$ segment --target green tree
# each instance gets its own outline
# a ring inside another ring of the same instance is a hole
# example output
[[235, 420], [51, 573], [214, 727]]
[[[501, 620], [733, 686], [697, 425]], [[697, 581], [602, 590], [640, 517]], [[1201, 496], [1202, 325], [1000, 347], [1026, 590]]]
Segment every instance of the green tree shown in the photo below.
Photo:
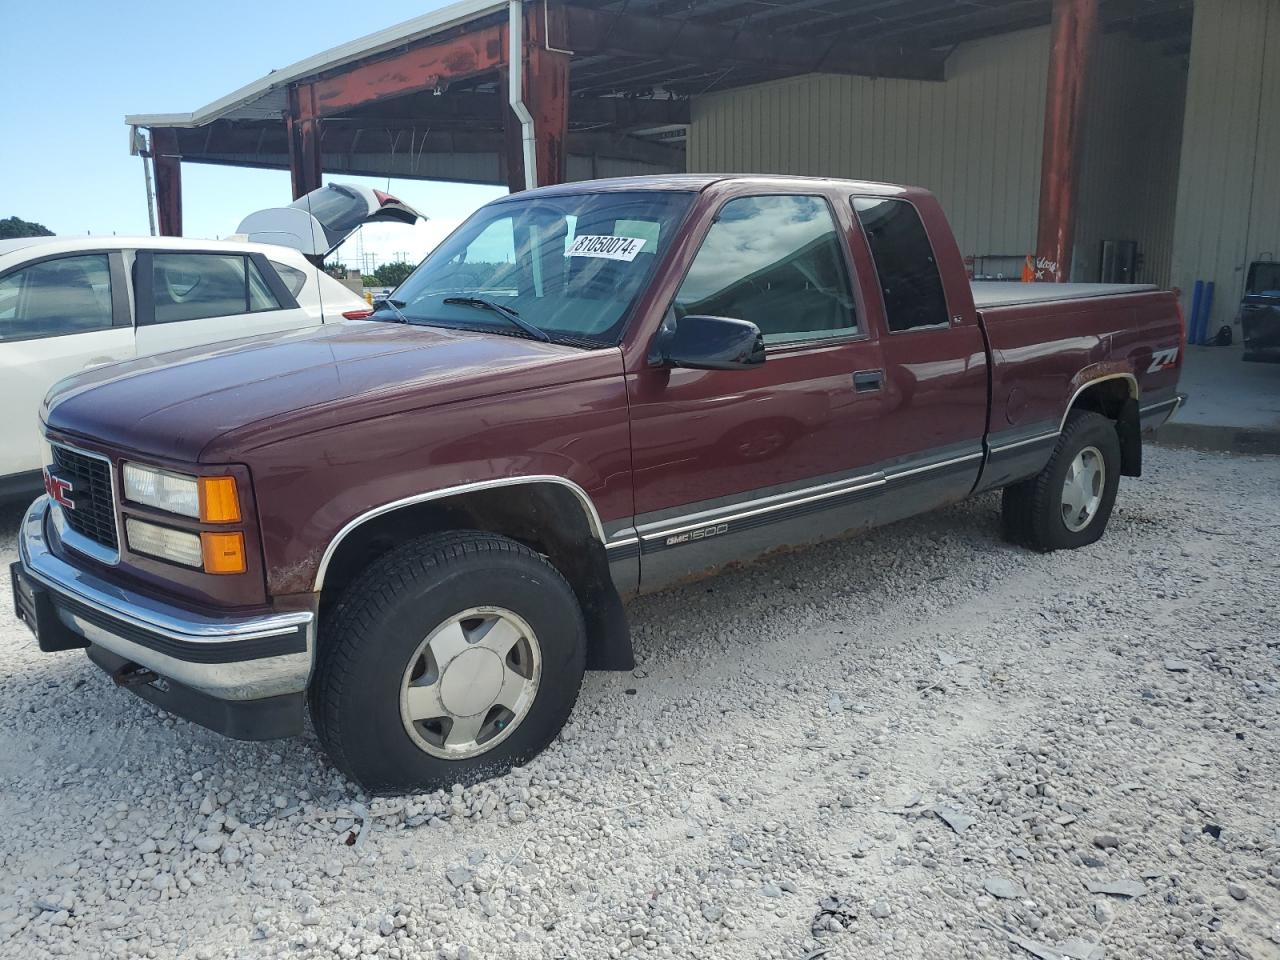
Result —
[[42, 236], [54, 236], [53, 232], [41, 224], [23, 220], [15, 216], [0, 220], [0, 239], [5, 239]]
[[416, 267], [412, 264], [402, 261], [394, 261], [379, 266], [372, 275], [374, 286], [398, 287]]

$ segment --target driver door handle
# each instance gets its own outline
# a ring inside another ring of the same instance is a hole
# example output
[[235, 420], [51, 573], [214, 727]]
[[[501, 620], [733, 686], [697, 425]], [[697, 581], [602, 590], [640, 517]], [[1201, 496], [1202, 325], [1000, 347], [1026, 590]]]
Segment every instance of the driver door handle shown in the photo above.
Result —
[[853, 375], [853, 382], [855, 393], [879, 392], [883, 388], [884, 373], [882, 369], [857, 371]]

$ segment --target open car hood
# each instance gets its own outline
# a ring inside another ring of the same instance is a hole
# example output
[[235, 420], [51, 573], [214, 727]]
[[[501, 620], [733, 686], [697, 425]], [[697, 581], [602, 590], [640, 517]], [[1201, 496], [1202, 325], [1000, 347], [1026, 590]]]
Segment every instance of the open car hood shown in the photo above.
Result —
[[351, 184], [329, 184], [302, 196], [287, 207], [269, 208], [251, 214], [242, 220], [236, 232], [238, 237], [248, 241], [291, 247], [309, 257], [324, 258], [364, 224], [375, 222], [397, 222], [411, 224], [426, 217], [395, 197], [378, 190]]

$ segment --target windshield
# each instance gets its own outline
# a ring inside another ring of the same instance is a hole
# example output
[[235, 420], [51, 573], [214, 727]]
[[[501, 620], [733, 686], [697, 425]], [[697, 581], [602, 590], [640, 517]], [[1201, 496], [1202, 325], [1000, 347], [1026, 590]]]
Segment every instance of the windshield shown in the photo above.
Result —
[[1259, 261], [1252, 264], [1249, 273], [1246, 294], [1270, 297], [1280, 298], [1280, 262]]
[[[659, 257], [667, 250], [694, 194], [675, 192], [640, 191], [572, 194], [496, 202], [481, 209], [432, 253], [395, 291], [393, 298], [404, 320], [454, 326], [476, 326], [519, 335], [520, 330], [499, 312], [478, 307], [477, 298], [506, 308], [554, 339], [595, 344], [616, 344], [631, 306], [648, 281]], [[400, 319], [384, 307], [375, 315], [380, 319]]]

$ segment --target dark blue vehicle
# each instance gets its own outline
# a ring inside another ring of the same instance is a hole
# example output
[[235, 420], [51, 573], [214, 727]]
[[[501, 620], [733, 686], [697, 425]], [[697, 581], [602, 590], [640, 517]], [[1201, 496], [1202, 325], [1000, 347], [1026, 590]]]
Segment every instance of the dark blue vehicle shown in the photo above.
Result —
[[1250, 263], [1245, 292], [1240, 309], [1240, 318], [1244, 350], [1242, 359], [1250, 361], [1280, 362], [1280, 262], [1267, 260]]

